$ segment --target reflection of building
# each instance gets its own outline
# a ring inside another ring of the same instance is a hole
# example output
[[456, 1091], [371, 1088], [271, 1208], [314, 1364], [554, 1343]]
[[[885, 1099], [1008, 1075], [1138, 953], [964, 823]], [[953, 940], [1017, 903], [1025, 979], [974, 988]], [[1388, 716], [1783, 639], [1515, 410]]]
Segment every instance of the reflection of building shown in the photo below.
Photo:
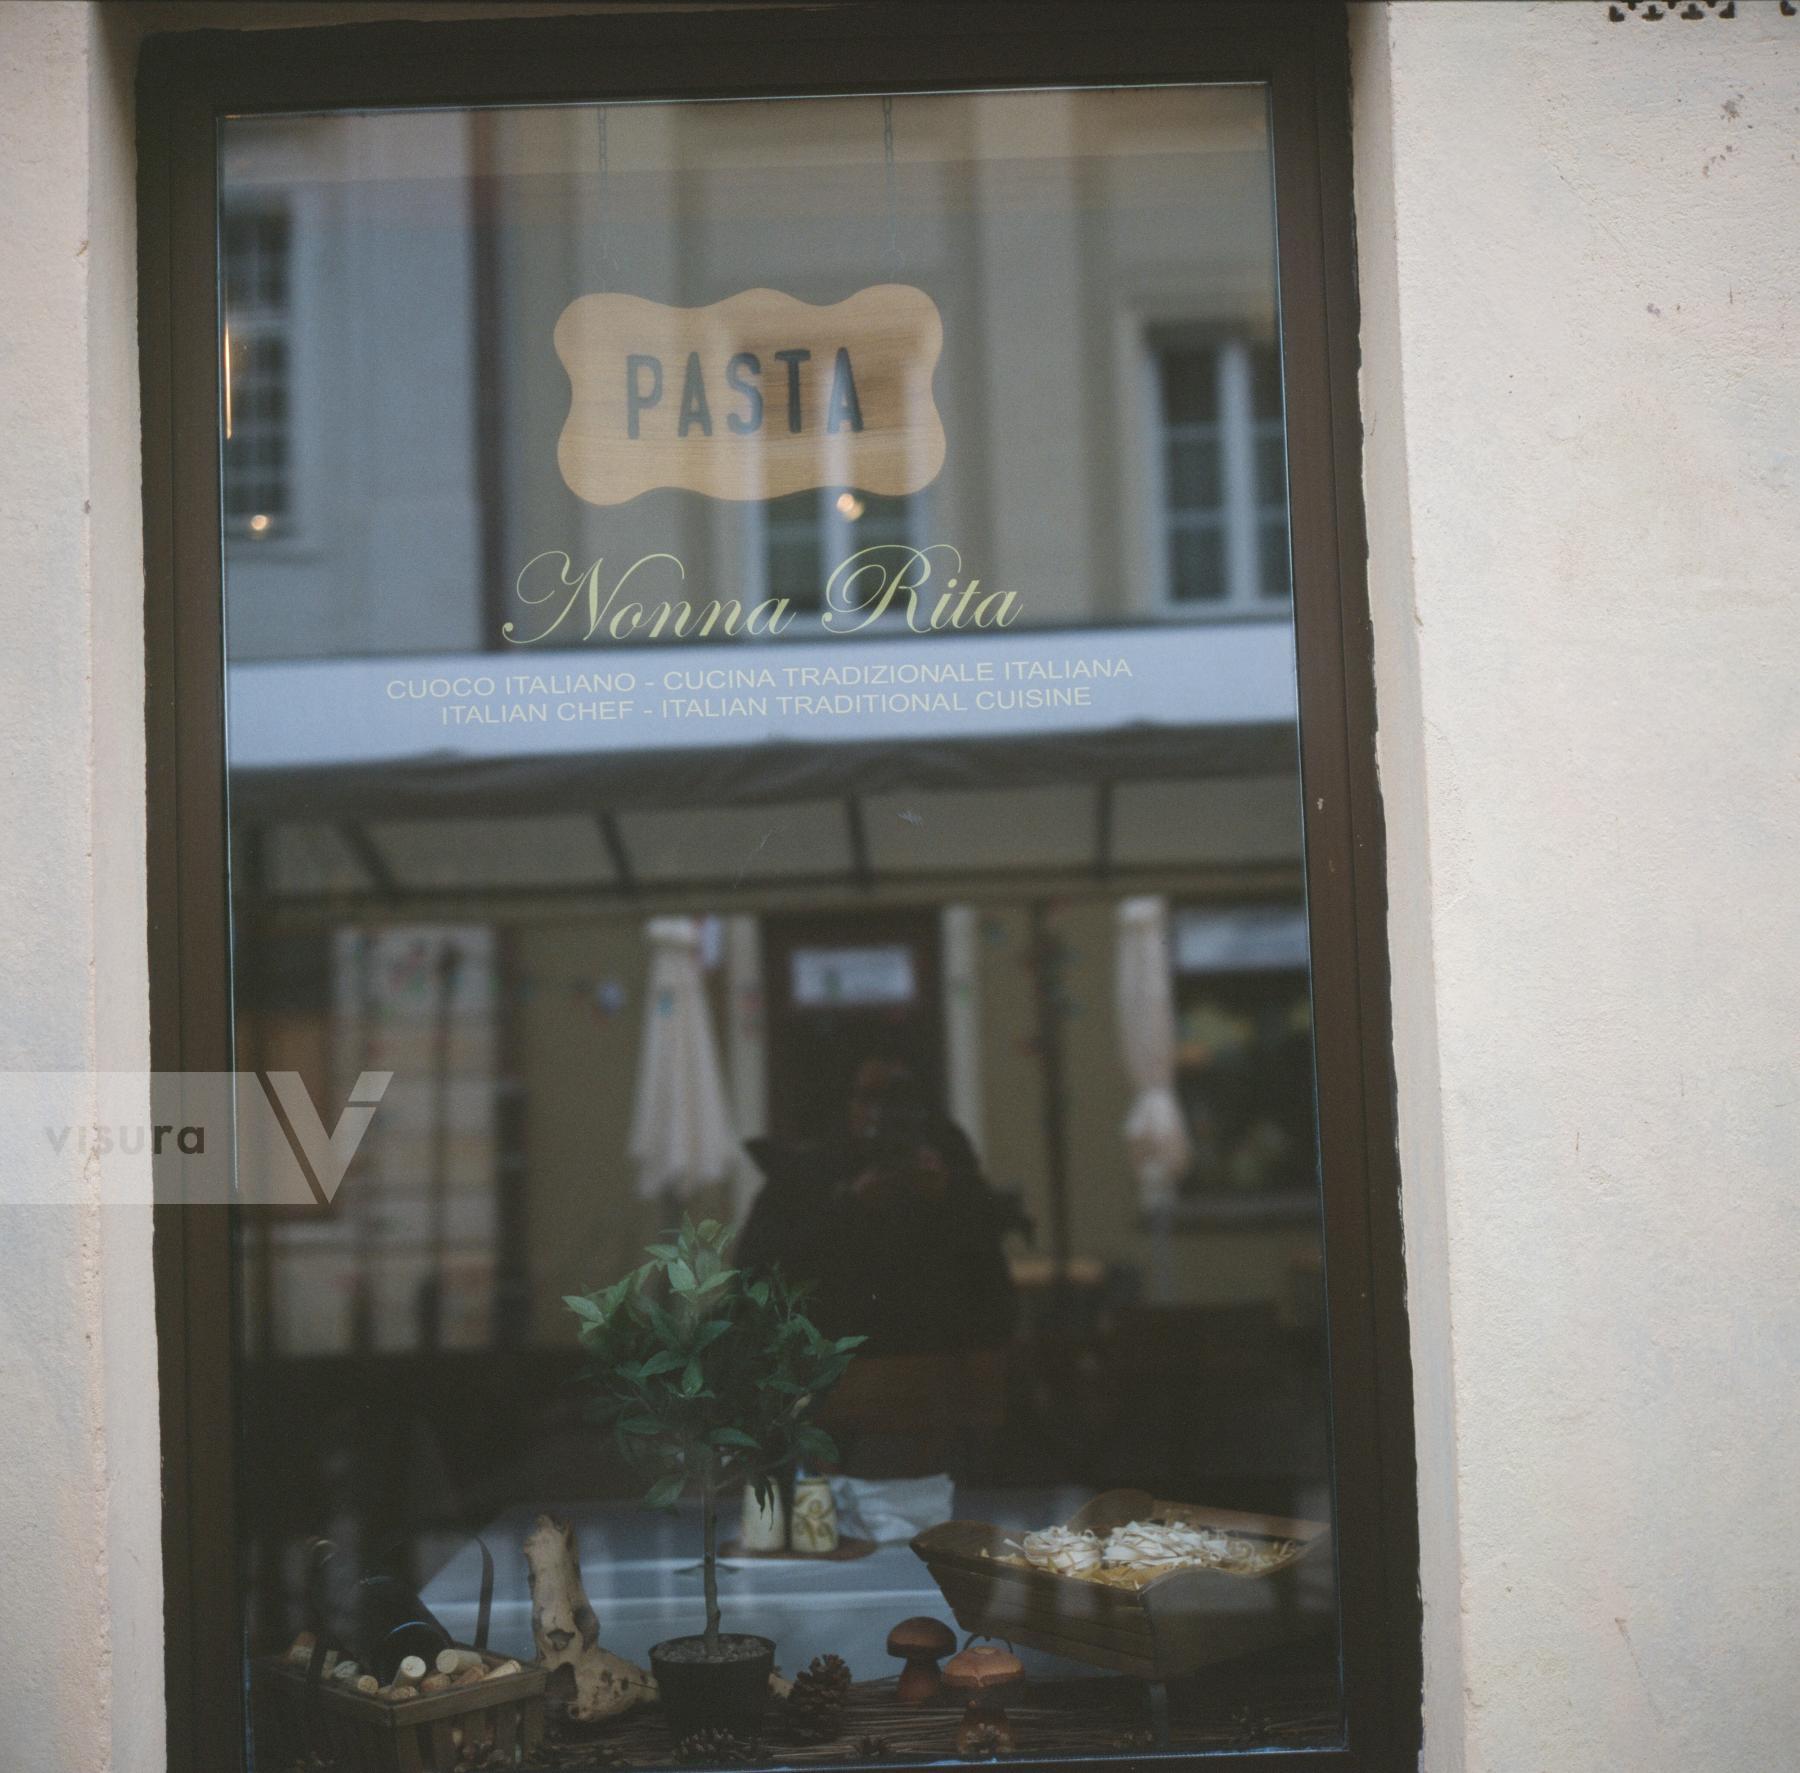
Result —
[[[281, 120], [233, 135], [230, 198], [223, 211], [225, 322], [232, 353], [231, 436], [225, 445], [229, 621], [233, 656], [300, 656], [478, 645], [482, 537], [490, 508], [482, 484], [478, 263], [469, 230], [440, 224], [411, 229], [402, 251], [385, 230], [384, 189], [370, 174], [394, 164], [345, 122]], [[471, 166], [468, 130], [459, 118], [432, 115], [411, 131], [379, 131], [406, 154], [400, 174], [451, 180]]]
[[293, 332], [293, 233], [291, 209], [278, 191], [256, 201], [237, 204], [223, 216], [220, 233], [221, 281], [231, 319], [224, 336], [225, 386], [228, 397], [223, 436], [226, 534], [234, 541], [246, 535], [263, 542], [291, 538], [300, 515], [295, 502]]
[[266, 1067], [298, 1058], [326, 1070], [331, 1100], [342, 1099], [365, 1069], [395, 1074], [357, 1157], [361, 1187], [346, 1192], [332, 1216], [309, 1211], [266, 1217], [253, 1228], [245, 1310], [259, 1330], [258, 1347], [287, 1352], [411, 1349], [422, 1341], [449, 1348], [482, 1347], [496, 1338], [496, 1258], [504, 1248], [497, 1183], [504, 1157], [495, 1076], [501, 1030], [493, 928], [412, 923], [382, 926], [338, 925], [328, 936], [290, 932], [265, 952], [246, 934], [241, 967], [251, 1020]]
[[[1144, 1482], [1319, 1515], [1326, 1460], [1316, 1319], [1318, 1229], [1285, 482], [1263, 99], [1251, 89], [900, 99], [889, 168], [877, 100], [714, 107], [570, 111], [257, 121], [226, 133], [228, 282], [233, 369], [226, 552], [238, 1039], [250, 1063], [314, 1072], [325, 1090], [372, 1066], [396, 1071], [389, 1102], [329, 1212], [245, 1227], [243, 1310], [275, 1417], [317, 1420], [322, 1386], [390, 1423], [344, 1451], [378, 1518], [484, 1517], [523, 1493], [606, 1494], [616, 1487], [545, 1390], [573, 1350], [565, 1296], [627, 1266], [676, 1204], [642, 1197], [648, 1148], [702, 1212], [735, 1219], [778, 1199], [777, 1167], [872, 1266], [907, 1240], [836, 1205], [868, 1174], [794, 1175], [845, 1156], [853, 1083], [881, 1060], [955, 1129], [919, 1172], [997, 1188], [986, 1242], [981, 1336], [910, 1340], [919, 1310], [886, 1308], [892, 1352], [865, 1357], [833, 1407], [852, 1469], [1023, 1484]], [[904, 499], [838, 482], [746, 503], [663, 489], [602, 509], [575, 498], [554, 465], [570, 392], [551, 329], [575, 296], [606, 288], [696, 308], [763, 283], [819, 305], [893, 279], [925, 288], [942, 314], [943, 471]], [[665, 569], [632, 596], [788, 601], [795, 620], [779, 635], [585, 634], [524, 599], [520, 568], [560, 552], [571, 566], [530, 582], [568, 598], [592, 563], [601, 593], [649, 554]], [[916, 549], [1015, 601], [1010, 626], [924, 631], [898, 607], [846, 638], [820, 605], [837, 562]], [[1123, 899], [1172, 907], [1168, 989], [1143, 994], [1174, 1076], [1122, 1040]], [[1172, 1209], [1124, 1128], [1147, 1098], [1188, 1119], [1194, 1161]], [[483, 1401], [473, 1417], [419, 1391], [456, 1373]], [[682, 931], [679, 969], [651, 973], [650, 926]], [[919, 1300], [948, 1260], [929, 1248], [892, 1297]], [[878, 1292], [859, 1280], [834, 1305], [855, 1334]], [[256, 1530], [278, 1543], [300, 1529], [274, 1512]], [[928, 1190], [906, 1223], [930, 1239]]]
[[[1262, 97], [1250, 90], [1132, 94], [1130, 102], [994, 95], [900, 101], [891, 184], [875, 100], [809, 102], [772, 138], [752, 106], [647, 107], [607, 115], [604, 174], [592, 110], [239, 125], [228, 139], [227, 279], [236, 407], [227, 455], [235, 820], [273, 930], [322, 925], [402, 943], [413, 919], [473, 918], [496, 954], [495, 1071], [521, 1081], [517, 1135], [490, 1148], [515, 1236], [488, 1282], [531, 1306], [469, 1321], [559, 1336], [558, 1297], [636, 1239], [623, 1146], [636, 1053], [643, 919], [660, 906], [727, 919], [712, 985], [742, 1134], [842, 1094], [846, 1041], [901, 1040], [1040, 1223], [1055, 1209], [1064, 1252], [1141, 1268], [1145, 1242], [1117, 1132], [1129, 1098], [1109, 1021], [1110, 903], [1128, 891], [1166, 891], [1193, 902], [1297, 904], [1298, 839], [1283, 461]], [[581, 504], [551, 469], [569, 387], [548, 337], [575, 294], [613, 286], [692, 306], [764, 282], [818, 302], [894, 277], [926, 287], [945, 317], [937, 393], [950, 443], [944, 472], [908, 500], [833, 485], [758, 504], [656, 492], [607, 511]], [[861, 547], [938, 543], [1020, 601], [1012, 635], [952, 641], [960, 656], [1054, 663], [1070, 649], [1134, 662], [1108, 713], [989, 711], [971, 720], [806, 722], [745, 696], [725, 720], [446, 730], [388, 686], [624, 666], [651, 683], [678, 667], [694, 706], [736, 645], [524, 651], [499, 638], [518, 567], [547, 547], [621, 566], [656, 549], [680, 554], [693, 596], [788, 597], [803, 616], [780, 660], [941, 660], [943, 637], [821, 647], [804, 625], [834, 564]], [[1294, 1234], [1256, 1227], [1188, 1245], [1181, 1266], [1194, 1297], [1277, 1298]], [[1060, 1099], [1049, 1113], [1040, 1060], [1042, 1006], [1022, 979], [1051, 900], [1069, 984]], [[825, 954], [904, 956], [907, 991], [882, 1003], [825, 1002], [782, 968]], [[1202, 645], [1192, 619], [1279, 619]], [[1205, 1153], [1218, 1131], [1190, 1063], [1188, 1096]], [[1180, 660], [1136, 623], [1183, 621]], [[339, 1043], [366, 1038], [339, 1006]], [[489, 1091], [472, 1073], [451, 1094]]]
[[1184, 1193], [1189, 1213], [1263, 1218], [1281, 1211], [1304, 1222], [1316, 1211], [1311, 997], [1304, 912], [1297, 906], [1272, 905], [1253, 908], [1188, 907], [1177, 913], [1171, 946], [1176, 979], [1177, 1075], [1195, 1155]]
[[[541, 1329], [560, 1330], [554, 1305], [604, 1249], [625, 1256], [637, 1231], [623, 1147], [637, 1048], [645, 918], [659, 907], [726, 917], [730, 962], [712, 975], [741, 1133], [761, 1131], [797, 1071], [831, 1094], [833, 1053], [854, 1028], [851, 1005], [769, 971], [790, 927], [838, 956], [904, 947], [908, 990], [880, 1007], [974, 1136], [995, 1176], [1022, 1187], [1041, 1222], [1049, 1209], [1039, 1017], [1026, 970], [1034, 910], [1053, 903], [1070, 974], [1062, 1116], [1068, 1130], [1074, 1246], [1109, 1261], [1142, 1264], [1144, 1243], [1118, 1132], [1129, 1101], [1111, 1018], [1112, 903], [1127, 892], [1161, 891], [1189, 902], [1297, 904], [1292, 708], [1282, 629], [1236, 629], [1218, 653], [1233, 669], [1214, 679], [1184, 675], [1178, 698], [1164, 699], [1149, 638], [1133, 630], [1087, 630], [1086, 646], [1136, 663], [1129, 689], [1140, 726], [1071, 730], [1062, 711], [1030, 715], [999, 739], [975, 717], [931, 723], [940, 736], [922, 756], [903, 721], [866, 720], [863, 742], [805, 740], [805, 722], [732, 718], [679, 723], [651, 749], [595, 750], [590, 728], [553, 738], [567, 749], [513, 754], [505, 727], [458, 739], [469, 762], [448, 775], [430, 752], [444, 741], [403, 704], [390, 753], [377, 727], [362, 734], [363, 753], [330, 732], [307, 739], [306, 707], [351, 702], [397, 680], [393, 661], [237, 666], [234, 812], [241, 840], [260, 848], [263, 911], [274, 924], [398, 928], [408, 919], [478, 918], [499, 931], [517, 972], [498, 1071], [524, 1079], [529, 1284]], [[1292, 1234], [1248, 1231], [1188, 1256], [1221, 1264], [1192, 1284], [1273, 1298]], [[639, 650], [640, 666], [706, 673], [733, 648]], [[1029, 661], [1061, 643], [1029, 637], [965, 641], [964, 656]], [[916, 660], [934, 642], [867, 641], [862, 657]], [[842, 656], [815, 642], [782, 650], [788, 661]], [[770, 746], [733, 747], [771, 725], [786, 735]], [[469, 658], [434, 661], [440, 672], [474, 668]]]
[[1285, 455], [1279, 364], [1272, 343], [1248, 344], [1240, 335], [1207, 341], [1163, 335], [1151, 339], [1156, 420], [1162, 442], [1152, 482], [1164, 519], [1166, 539], [1159, 592], [1169, 610], [1194, 615], [1253, 614], [1282, 609], [1290, 591]]
[[[878, 100], [811, 100], [772, 138], [752, 106], [623, 107], [607, 114], [604, 177], [594, 110], [262, 121], [229, 132], [226, 248], [236, 373], [259, 378], [245, 416], [284, 457], [285, 477], [250, 447], [229, 458], [239, 502], [283, 505], [261, 531], [233, 523], [228, 598], [234, 659], [496, 648], [497, 610], [524, 560], [548, 548], [624, 563], [661, 548], [681, 555], [690, 588], [747, 595], [764, 585], [799, 596], [852, 547], [888, 540], [951, 541], [986, 582], [1018, 590], [1030, 623], [1057, 624], [1193, 613], [1284, 613], [1285, 515], [1263, 95], [1248, 88], [1134, 92], [1127, 103], [997, 94], [905, 99], [896, 104], [891, 199]], [[893, 279], [926, 288], [946, 320], [937, 391], [950, 442], [946, 466], [923, 496], [899, 503], [843, 487], [749, 506], [660, 492], [603, 512], [576, 500], [552, 468], [569, 385], [549, 341], [558, 314], [578, 293], [615, 288], [690, 306], [765, 284], [820, 303]]]

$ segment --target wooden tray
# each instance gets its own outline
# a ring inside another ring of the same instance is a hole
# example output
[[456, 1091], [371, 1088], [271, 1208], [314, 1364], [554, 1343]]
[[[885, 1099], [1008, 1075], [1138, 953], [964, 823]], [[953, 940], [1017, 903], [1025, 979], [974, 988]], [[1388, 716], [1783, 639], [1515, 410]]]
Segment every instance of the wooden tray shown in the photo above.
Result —
[[[1120, 1490], [1096, 1497], [1067, 1523], [1072, 1529], [1104, 1532], [1133, 1520], [1175, 1520], [1249, 1537], [1288, 1540], [1301, 1547], [1299, 1558], [1275, 1571], [1256, 1576], [1199, 1568], [1175, 1569], [1134, 1589], [1028, 1568], [1006, 1561], [1011, 1531], [983, 1523], [952, 1521], [927, 1529], [911, 1540], [965, 1632], [1009, 1640], [1100, 1667], [1161, 1681], [1298, 1635], [1297, 1564], [1330, 1538], [1324, 1523], [1248, 1514], [1156, 1499], [1147, 1492]], [[1229, 1607], [1232, 1585], [1246, 1582], [1275, 1585], [1277, 1605], [1253, 1611]]]
[[[309, 1689], [306, 1667], [283, 1657], [266, 1657], [252, 1663], [253, 1698], [268, 1727], [276, 1729], [297, 1760], [320, 1748], [357, 1773], [450, 1773], [485, 1748], [484, 1767], [519, 1768], [543, 1740], [546, 1670], [535, 1664], [524, 1664], [521, 1672], [396, 1703], [353, 1691], [327, 1678]], [[480, 1650], [485, 1665], [491, 1669], [508, 1658]]]

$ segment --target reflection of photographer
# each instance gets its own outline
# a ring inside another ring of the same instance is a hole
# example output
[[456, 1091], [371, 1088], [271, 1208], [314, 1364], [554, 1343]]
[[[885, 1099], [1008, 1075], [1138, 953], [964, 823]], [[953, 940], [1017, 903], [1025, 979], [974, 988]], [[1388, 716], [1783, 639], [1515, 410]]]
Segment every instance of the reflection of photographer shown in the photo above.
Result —
[[911, 1203], [927, 1205], [943, 1201], [951, 1179], [945, 1150], [965, 1159], [971, 1172], [975, 1162], [964, 1135], [943, 1116], [934, 1114], [912, 1074], [896, 1061], [869, 1060], [860, 1067], [853, 1085], [847, 1116], [852, 1164], [860, 1160], [865, 1166], [845, 1184], [849, 1192], [875, 1211], [895, 1210]]
[[870, 1059], [857, 1069], [841, 1132], [817, 1142], [753, 1141], [750, 1148], [768, 1178], [740, 1238], [737, 1257], [746, 1267], [777, 1263], [790, 1277], [817, 1283], [811, 1313], [827, 1333], [868, 1335], [867, 1355], [951, 1352], [1002, 1345], [1010, 1336], [1015, 1306], [1001, 1237], [1021, 1223], [1014, 1206], [986, 1183], [967, 1137], [931, 1100], [909, 1068], [898, 1061]]

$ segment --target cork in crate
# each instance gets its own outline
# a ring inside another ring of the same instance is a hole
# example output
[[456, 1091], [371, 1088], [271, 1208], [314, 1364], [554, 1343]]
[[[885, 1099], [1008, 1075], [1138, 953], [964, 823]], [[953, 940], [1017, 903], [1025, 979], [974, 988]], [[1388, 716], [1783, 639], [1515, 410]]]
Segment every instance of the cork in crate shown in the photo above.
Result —
[[459, 1647], [456, 1654], [463, 1664], [445, 1688], [398, 1699], [357, 1690], [353, 1684], [319, 1676], [292, 1655], [260, 1659], [254, 1666], [255, 1697], [262, 1728], [272, 1728], [294, 1756], [322, 1755], [352, 1773], [459, 1773], [468, 1768], [519, 1768], [544, 1736], [546, 1671], [539, 1665], [520, 1663], [489, 1652]]

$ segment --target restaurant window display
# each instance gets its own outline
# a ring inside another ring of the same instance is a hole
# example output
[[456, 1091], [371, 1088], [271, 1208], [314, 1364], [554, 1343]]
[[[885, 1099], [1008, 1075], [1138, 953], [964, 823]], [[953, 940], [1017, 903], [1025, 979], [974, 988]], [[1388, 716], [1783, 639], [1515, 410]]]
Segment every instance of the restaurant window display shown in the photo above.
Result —
[[235, 1530], [250, 1766], [271, 1768], [827, 1764], [1337, 1748], [1345, 1741], [1344, 1648], [1270, 90], [1247, 82], [237, 116], [220, 124], [223, 554], [232, 1038], [240, 1067], [298, 1072], [317, 1101], [374, 1100], [368, 1134], [329, 1199], [233, 1213]]

